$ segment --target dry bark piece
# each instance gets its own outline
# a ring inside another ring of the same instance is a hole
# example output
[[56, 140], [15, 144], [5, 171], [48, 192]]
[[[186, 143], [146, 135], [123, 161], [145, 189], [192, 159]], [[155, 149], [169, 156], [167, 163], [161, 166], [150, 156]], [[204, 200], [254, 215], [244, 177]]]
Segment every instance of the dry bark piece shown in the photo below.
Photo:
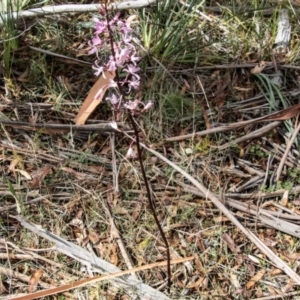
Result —
[[[74, 120], [77, 126], [78, 125], [84, 125], [87, 119], [94, 110], [101, 102], [105, 93], [114, 77], [115, 77], [115, 73], [110, 73], [112, 72], [105, 71], [102, 76], [98, 79], [91, 89], [88, 95], [84, 101], [75, 119]], [[94, 98], [97, 96], [97, 99]], [[101, 91], [100, 93], [98, 92]]]

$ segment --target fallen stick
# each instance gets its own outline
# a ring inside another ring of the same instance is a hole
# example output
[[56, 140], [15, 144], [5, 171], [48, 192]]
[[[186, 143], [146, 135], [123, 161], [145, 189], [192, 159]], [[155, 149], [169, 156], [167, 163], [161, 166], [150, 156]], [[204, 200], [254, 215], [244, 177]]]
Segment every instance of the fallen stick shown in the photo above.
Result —
[[[162, 262], [158, 262], [128, 270], [112, 274], [106, 275], [97, 276], [90, 278], [79, 280], [75, 282], [46, 290], [33, 293], [23, 296], [12, 298], [15, 300], [29, 300], [56, 294], [68, 291], [69, 290], [80, 287], [83, 287], [90, 284], [114, 278], [135, 272], [149, 269], [160, 266], [167, 266], [167, 260]], [[181, 263], [195, 259], [192, 255], [191, 257], [176, 259], [171, 261], [171, 264]]]
[[[40, 8], [36, 8], [22, 11], [5, 14], [2, 15], [0, 19], [0, 29], [5, 25], [5, 19], [12, 19], [17, 20], [21, 19], [30, 18], [42, 17], [48, 15], [53, 15], [71, 13], [77, 13], [98, 12], [101, 5], [97, 4], [71, 4], [69, 5], [45, 6]], [[145, 7], [156, 3], [162, 0], [139, 0], [137, 1], [128, 1], [117, 3], [111, 3], [107, 6], [108, 10], [118, 10], [116, 11], [131, 9], [137, 9]]]
[[[20, 215], [16, 216], [10, 215], [11, 218], [18, 220], [23, 227], [55, 244], [55, 249], [60, 252], [70, 257], [84, 265], [94, 272], [107, 273], [111, 274], [120, 272], [121, 270], [114, 265], [96, 256], [92, 253], [75, 244], [68, 241], [58, 236], [36, 224], [30, 222]], [[172, 300], [168, 296], [144, 283], [141, 281], [137, 280], [131, 276], [121, 274], [116, 277], [111, 278], [111, 283], [124, 289], [131, 296], [136, 295], [142, 298], [146, 298], [156, 300]], [[135, 269], [130, 269], [127, 274], [137, 271]]]

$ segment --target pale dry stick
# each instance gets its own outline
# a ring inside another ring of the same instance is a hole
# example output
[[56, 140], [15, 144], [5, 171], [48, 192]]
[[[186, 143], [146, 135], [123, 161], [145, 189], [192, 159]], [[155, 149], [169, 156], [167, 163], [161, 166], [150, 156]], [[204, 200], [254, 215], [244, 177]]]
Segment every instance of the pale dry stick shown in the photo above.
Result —
[[[27, 251], [24, 251], [24, 253], [29, 253], [27, 254], [22, 254], [4, 253], [0, 253], [0, 259], [6, 259], [10, 258], [11, 259], [30, 260], [39, 260], [45, 262], [54, 266], [60, 269], [61, 270], [66, 268], [66, 266], [62, 264], [56, 262], [50, 259], [48, 259], [35, 253]], [[72, 268], [73, 269], [69, 269], [73, 274], [78, 276], [82, 276], [82, 273]]]
[[17, 246], [11, 242], [7, 241], [3, 238], [1, 239], [0, 240], [0, 244], [6, 244], [10, 246], [11, 248], [9, 249], [14, 249], [14, 251], [25, 253], [26, 250], [27, 252], [27, 253], [31, 254], [31, 251], [40, 252], [47, 252], [55, 250], [55, 247], [44, 248], [38, 249], [27, 248], [23, 247], [22, 249]]
[[[266, 149], [262, 146], [260, 146], [260, 150], [261, 150], [267, 154], [267, 155], [271, 153], [270, 152], [272, 153], [272, 159], [274, 159], [278, 161], [281, 161], [282, 159], [283, 158], [273, 153], [278, 153], [273, 149]], [[285, 166], [286, 164], [287, 166], [292, 168], [296, 166], [295, 165], [286, 160], [285, 162]]]
[[[192, 10], [197, 13], [201, 16], [206, 20], [210, 22], [214, 21], [213, 20], [213, 19], [204, 13], [197, 9], [196, 10], [193, 6]], [[179, 3], [180, 3], [186, 7], [188, 7], [189, 9], [190, 6], [191, 5], [187, 3], [182, 0], [180, 0]]]
[[31, 260], [35, 259], [35, 258], [28, 254], [21, 254], [5, 253], [0, 253], [0, 259], [10, 260], [11, 259], [16, 259], [27, 260]]
[[[29, 18], [42, 17], [46, 15], [50, 15], [54, 14], [54, 15], [70, 13], [79, 13], [98, 12], [100, 8], [100, 4], [71, 4], [69, 5], [47, 6], [40, 8], [36, 8], [23, 11], [15, 12], [11, 14], [3, 14], [0, 19], [0, 27], [1, 29], [4, 25], [3, 19], [4, 20], [8, 18], [16, 20], [25, 18]], [[154, 4], [162, 0], [135, 0], [137, 1], [131, 0], [133, 1], [129, 1], [110, 3], [107, 7], [108, 10], [116, 11], [132, 9], [137, 9], [145, 7]]]
[[[9, 254], [9, 251], [7, 242], [4, 240], [4, 244], [5, 248], [7, 254]], [[7, 263], [8, 264], [10, 271], [12, 269], [11, 264], [10, 258], [8, 256]], [[10, 292], [11, 284], [11, 280], [9, 286], [9, 290]], [[1, 271], [0, 273], [1, 275]]]
[[[280, 152], [284, 153], [285, 151], [285, 147], [282, 146], [272, 141], [265, 137], [264, 137], [261, 139], [265, 142], [266, 142], [271, 145], [274, 149], [278, 150], [278, 152]], [[289, 153], [289, 159], [292, 163], [294, 160], [295, 164], [297, 161], [296, 157], [291, 153]]]
[[299, 217], [299, 221], [300, 219], [300, 218], [299, 214], [295, 212], [291, 209], [289, 209], [286, 207], [274, 202], [275, 201], [270, 201], [272, 202], [272, 206], [273, 205], [279, 209], [279, 210], [289, 213], [291, 215], [293, 215]]
[[228, 131], [242, 127], [252, 124], [256, 121], [258, 121], [258, 119], [252, 119], [254, 120], [243, 121], [241, 122], [231, 123], [227, 125], [220, 126], [205, 130], [202, 131], [184, 135], [172, 137], [171, 138], [167, 138], [164, 140], [168, 142], [181, 141], [187, 139], [193, 138], [196, 136], [200, 137], [201, 136], [209, 135], [210, 134], [224, 132]]
[[[49, 129], [51, 133], [66, 133], [78, 131], [89, 131], [112, 132], [121, 133], [107, 124], [109, 123], [90, 124], [84, 125], [62, 124], [51, 124], [47, 123], [43, 124], [39, 123], [34, 124], [27, 122], [12, 121], [0, 120], [0, 124], [4, 125], [5, 126], [9, 126], [14, 128], [26, 130], [31, 131], [39, 131], [39, 133], [42, 129], [45, 134]], [[12, 145], [14, 144], [10, 141]], [[9, 138], [8, 136], [8, 140], [10, 140]]]
[[[271, 160], [271, 156], [269, 153], [268, 158], [267, 168], [266, 171], [264, 175], [264, 179], [262, 183], [261, 182], [261, 186], [260, 190], [261, 189], [266, 186], [267, 181], [269, 173], [270, 164]], [[262, 197], [259, 197], [256, 206], [257, 204], [257, 216], [261, 205]], [[257, 227], [258, 217], [255, 222], [255, 230], [257, 233]], [[272, 183], [272, 180], [271, 181]]]
[[[31, 276], [28, 276], [18, 272], [11, 270], [13, 269], [8, 269], [0, 266], [0, 274], [2, 274], [8, 276], [12, 278], [16, 278], [28, 284], [29, 284]], [[44, 282], [42, 281], [38, 281], [39, 285], [47, 289], [55, 288], [56, 287], [52, 285]], [[68, 293], [65, 293], [65, 291], [63, 291], [64, 293], [67, 297], [71, 297], [70, 299], [72, 298], [72, 294]], [[17, 299], [20, 297], [14, 297], [10, 299]]]
[[[237, 209], [241, 211], [248, 212], [253, 215], [257, 216], [260, 214], [267, 214], [273, 218], [273, 217], [278, 219], [279, 222], [281, 218], [285, 220], [298, 221], [300, 220], [300, 216], [296, 214], [291, 214], [288, 210], [288, 213], [283, 212], [279, 211], [270, 211], [263, 208], [259, 208], [259, 213], [257, 213], [256, 206], [245, 203], [242, 202], [237, 200], [231, 199], [226, 199], [226, 204]], [[268, 204], [270, 204], [274, 205], [273, 201], [269, 201]], [[295, 226], [299, 227], [298, 225]]]
[[[134, 265], [132, 260], [128, 254], [125, 246], [118, 230], [115, 224], [114, 220], [112, 216], [109, 208], [104, 200], [102, 200], [102, 205], [109, 219], [111, 226], [111, 233], [114, 239], [115, 237], [121, 253], [123, 257], [127, 267], [129, 270], [134, 268]], [[135, 279], [139, 280], [138, 276], [133, 272], [131, 274]]]
[[280, 299], [284, 299], [292, 296], [299, 295], [300, 293], [299, 291], [295, 291], [297, 292], [292, 292], [288, 293], [275, 295], [263, 297], [252, 299], [253, 300], [267, 300]]
[[[300, 216], [296, 215], [292, 215], [284, 213], [278, 214], [278, 212], [269, 211], [264, 209], [260, 209], [258, 215], [257, 213], [256, 206], [247, 204], [242, 202], [230, 199], [226, 199], [226, 204], [240, 211], [246, 212], [246, 213], [257, 217], [260, 222], [259, 224], [267, 225], [268, 226], [292, 236], [295, 236], [296, 238], [300, 238], [299, 230], [299, 226], [291, 223], [300, 220]], [[190, 186], [180, 184], [183, 188], [183, 190], [189, 193], [199, 196], [202, 194], [198, 189]], [[284, 220], [288, 219], [292, 221], [290, 222]]]
[[[257, 206], [255, 205], [250, 205], [244, 202], [242, 202], [238, 200], [232, 199], [228, 199], [228, 197], [224, 197], [226, 198], [224, 202], [225, 203], [230, 206], [241, 211], [243, 211], [251, 214], [255, 216], [257, 216]], [[269, 211], [265, 209], [261, 208], [260, 209], [259, 211], [263, 213], [265, 212], [275, 217], [281, 217], [286, 220], [296, 221], [300, 221], [300, 215], [297, 214], [292, 212], [292, 211], [285, 208], [279, 207], [282, 209], [288, 212], [289, 212], [289, 214], [281, 213], [279, 216], [278, 212], [274, 211]], [[187, 184], [179, 182], [178, 180], [174, 180], [175, 183], [182, 187], [185, 192], [193, 194], [197, 196], [204, 197], [203, 193], [196, 188]], [[274, 202], [270, 201], [267, 203], [273, 203]], [[220, 200], [223, 200], [222, 196]], [[191, 203], [188, 204], [192, 205]]]
[[292, 146], [294, 141], [298, 134], [300, 130], [300, 121], [292, 136], [287, 145], [284, 155], [283, 155], [279, 165], [276, 173], [276, 177], [275, 181], [278, 181], [281, 175], [282, 170], [286, 160], [289, 152]]
[[111, 150], [112, 156], [112, 167], [113, 175], [112, 173], [113, 181], [114, 191], [117, 193], [119, 193], [119, 188], [118, 173], [116, 160], [115, 145], [115, 134], [111, 132], [110, 137]]
[[265, 175], [265, 172], [262, 172], [251, 167], [247, 164], [241, 159], [238, 159], [237, 162], [238, 165], [245, 170], [250, 174], [252, 175], [263, 176]]
[[[221, 25], [220, 26], [220, 21], [215, 21], [216, 18], [209, 17], [208, 15], [193, 7], [192, 6], [192, 10], [197, 13], [201, 16], [206, 20], [210, 22], [214, 23], [214, 25], [219, 27], [223, 32], [225, 34], [229, 34], [229, 32], [227, 28], [225, 26]], [[189, 8], [191, 5], [186, 2], [185, 2], [182, 0], [178, 1], [184, 6]]]
[[[54, 242], [56, 246], [56, 250], [68, 256], [81, 263], [89, 268], [93, 268], [93, 272], [105, 272], [110, 274], [120, 272], [120, 269], [114, 265], [96, 256], [84, 249], [75, 244], [68, 241], [56, 235], [49, 231], [44, 229], [41, 225], [34, 224], [27, 221], [23, 216], [19, 215], [18, 216], [8, 215], [12, 218], [18, 220], [23, 227], [27, 229], [41, 237], [45, 238], [49, 241]], [[111, 283], [126, 290], [126, 293], [131, 296], [133, 295], [137, 295], [141, 297], [144, 297], [155, 300], [170, 300], [170, 298], [161, 292], [156, 290], [142, 282], [137, 280], [131, 276], [122, 276], [114, 279], [113, 278]], [[129, 274], [130, 273], [136, 270], [128, 270]]]
[[[129, 274], [133, 271], [136, 272], [154, 268], [159, 267], [166, 266], [168, 261], [162, 261], [164, 262], [159, 262], [135, 268], [132, 270], [128, 270], [115, 273], [107, 275], [102, 275], [91, 278], [84, 279], [68, 284], [58, 287], [50, 289], [29, 294], [24, 296], [12, 298], [15, 300], [29, 300], [56, 294], [70, 290], [76, 288], [83, 287], [90, 284], [94, 284], [101, 281], [112, 279]], [[171, 259], [171, 264], [183, 263], [192, 260], [196, 257], [191, 256], [190, 257], [172, 260]], [[1, 273], [1, 266], [0, 271]]]
[[[51, 195], [44, 195], [46, 196], [41, 196], [34, 199], [30, 200], [26, 202], [23, 202], [22, 205], [25, 206], [29, 205], [34, 204], [41, 201], [47, 200], [46, 197]], [[12, 210], [17, 208], [17, 204], [14, 204], [9, 206], [1, 208], [0, 209], [0, 213], [6, 211]], [[11, 195], [11, 193], [8, 194]]]
[[300, 103], [298, 103], [290, 107], [274, 113], [261, 117], [245, 121], [238, 122], [234, 123], [230, 123], [223, 126], [221, 126], [198, 132], [195, 132], [191, 134], [178, 136], [170, 138], [165, 139], [165, 141], [180, 141], [189, 138], [193, 138], [196, 136], [202, 136], [210, 134], [215, 133], [223, 132], [238, 128], [243, 127], [247, 125], [254, 124], [262, 122], [276, 121], [280, 121], [287, 120], [293, 117], [298, 114], [299, 114], [300, 107]]
[[[165, 162], [180, 173], [194, 185], [203, 193], [205, 194], [207, 198], [211, 200], [216, 207], [244, 233], [246, 237], [258, 247], [262, 253], [263, 253], [280, 269], [284, 272], [298, 285], [300, 285], [300, 276], [293, 270], [282, 260], [258, 238], [249, 230], [244, 227], [238, 220], [221, 202], [214, 194], [194, 178], [187, 173], [178, 166], [156, 151], [147, 147], [147, 146], [142, 143], [139, 143], [142, 147], [156, 156]], [[125, 135], [131, 139], [133, 139], [129, 135]]]
[[50, 51], [39, 48], [33, 47], [34, 46], [29, 46], [29, 48], [35, 51], [43, 53], [47, 55], [53, 56], [64, 60], [67, 61], [72, 61], [74, 63], [87, 66], [90, 67], [92, 66], [92, 63], [81, 60], [76, 59], [68, 56], [63, 55]]
[[[232, 63], [234, 64], [225, 64], [217, 65], [203, 66], [192, 68], [190, 68], [184, 69], [185, 72], [195, 71], [208, 70], [229, 69], [252, 68], [256, 66], [258, 64], [256, 63], [250, 63], [240, 64], [236, 64]], [[176, 73], [181, 73], [183, 70], [172, 70], [169, 72]], [[274, 63], [270, 62], [265, 62], [268, 67], [272, 67]], [[151, 70], [155, 68], [156, 67], [149, 67], [146, 69]]]
[[246, 141], [250, 139], [257, 138], [263, 136], [264, 134], [277, 127], [281, 124], [281, 121], [275, 121], [271, 123], [248, 134], [238, 138], [234, 140], [219, 147], [216, 147], [220, 150], [223, 150], [227, 148], [231, 145], [240, 143]]
[[[260, 191], [254, 194], [252, 193], [238, 194], [240, 193], [227, 193], [225, 196], [229, 198], [249, 199], [259, 199], [260, 197], [263, 198], [268, 198], [282, 196], [286, 190], [285, 189], [281, 189], [273, 192], [269, 192], [265, 193]], [[300, 192], [300, 186], [296, 186], [290, 190], [293, 194], [299, 194]]]

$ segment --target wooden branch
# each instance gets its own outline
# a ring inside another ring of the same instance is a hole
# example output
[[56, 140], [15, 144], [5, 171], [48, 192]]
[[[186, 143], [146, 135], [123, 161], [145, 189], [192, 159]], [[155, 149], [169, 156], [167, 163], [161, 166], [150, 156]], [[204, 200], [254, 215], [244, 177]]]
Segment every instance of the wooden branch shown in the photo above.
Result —
[[[68, 13], [68, 14], [73, 13], [81, 13], [94, 12], [98, 12], [100, 5], [98, 4], [83, 4], [81, 5], [71, 4], [69, 5], [47, 6], [40, 8], [36, 8], [18, 12], [15, 12], [11, 14], [3, 14], [0, 20], [0, 28], [4, 26], [6, 22], [2, 22], [7, 18], [13, 19], [15, 20], [29, 18], [42, 17], [48, 15]], [[118, 10], [116, 11], [131, 9], [137, 9], [145, 7], [156, 3], [156, 2], [162, 0], [139, 0], [135, 1], [134, 0], [130, 1], [127, 1], [119, 3], [112, 3], [108, 5], [108, 10]]]
[[261, 117], [245, 121], [238, 122], [234, 123], [230, 123], [225, 125], [216, 127], [198, 132], [195, 132], [191, 134], [177, 136], [165, 139], [165, 141], [170, 142], [179, 141], [191, 138], [193, 138], [196, 136], [204, 136], [210, 134], [229, 131], [235, 129], [243, 127], [247, 125], [261, 123], [259, 122], [274, 121], [280, 121], [287, 120], [293, 117], [299, 113], [300, 111], [300, 103], [298, 103], [288, 108], [268, 115]]
[[[37, 131], [50, 134], [60, 134], [78, 131], [91, 132], [110, 132], [121, 133], [112, 127], [107, 123], [90, 124], [84, 125], [62, 124], [50, 124], [46, 123], [44, 124], [38, 123], [34, 124], [27, 122], [0, 120], [0, 124], [14, 128], [19, 129], [33, 131]], [[126, 125], [121, 122], [116, 123], [122, 131], [122, 127]]]

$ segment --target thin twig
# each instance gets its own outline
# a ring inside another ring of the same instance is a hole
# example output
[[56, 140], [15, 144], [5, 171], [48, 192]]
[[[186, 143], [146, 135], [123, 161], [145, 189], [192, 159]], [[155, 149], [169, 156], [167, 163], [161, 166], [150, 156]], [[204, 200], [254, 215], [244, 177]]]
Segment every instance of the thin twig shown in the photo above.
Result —
[[[39, 298], [51, 295], [56, 294], [76, 288], [81, 287], [98, 282], [126, 275], [131, 273], [131, 270], [122, 271], [117, 273], [107, 275], [103, 275], [85, 279], [79, 280], [75, 282], [58, 287], [46, 290], [33, 293], [23, 296], [13, 298], [16, 300], [27, 300]], [[133, 271], [140, 271], [149, 269], [160, 266], [165, 266], [168, 262], [164, 260], [163, 262], [159, 262], [135, 268]], [[176, 259], [171, 261], [171, 264], [183, 263], [190, 260], [194, 260], [194, 256], [189, 256], [191, 257]], [[0, 271], [4, 268], [0, 267]]]
[[[98, 12], [101, 5], [97, 4], [78, 4], [80, 5], [73, 4], [68, 5], [48, 6], [23, 11], [15, 12], [11, 14], [3, 14], [0, 20], [0, 28], [5, 25], [4, 21], [8, 18], [16, 20], [21, 19], [29, 18], [42, 17], [48, 15], [54, 15], [70, 13], [77, 13]], [[114, 10], [118, 10], [137, 9], [145, 7], [156, 3], [162, 0], [141, 0], [135, 1], [130, 1], [110, 3], [107, 7], [108, 11]]]
[[[270, 300], [279, 299], [290, 298], [288, 297], [299, 295], [300, 293], [299, 291], [295, 291], [297, 292], [293, 292], [281, 294], [269, 296], [252, 299], [255, 300]], [[296, 299], [295, 297], [294, 299]]]
[[238, 138], [217, 148], [220, 150], [223, 150], [227, 148], [231, 145], [237, 144], [245, 141], [263, 136], [264, 134], [277, 127], [281, 124], [281, 121], [275, 121], [271, 123], [248, 134]]
[[[44, 196], [40, 196], [34, 199], [27, 201], [28, 202], [23, 202], [22, 205], [25, 206], [33, 204], [36, 204], [38, 202], [48, 200], [47, 197], [49, 196], [50, 198], [50, 195], [46, 195]], [[1, 207], [0, 209], [0, 213], [3, 213], [1, 212], [12, 210], [17, 208], [17, 205], [15, 204], [11, 205], [5, 207]], [[11, 192], [7, 192], [10, 194], [8, 195], [12, 195]]]
[[[4, 120], [0, 120], [0, 124], [4, 124], [3, 125], [21, 129], [26, 130], [34, 130], [32, 131], [41, 130], [47, 131], [54, 133], [67, 133], [71, 131], [94, 131], [109, 132], [113, 132], [120, 133], [120, 131], [116, 130], [106, 123], [92, 124], [83, 125], [63, 124], [33, 124], [28, 122], [10, 121]], [[125, 124], [121, 123], [120, 123], [121, 126]]]
[[115, 134], [111, 132], [110, 137], [111, 150], [112, 156], [112, 167], [113, 175], [112, 173], [113, 179], [114, 192], [119, 193], [119, 183], [118, 178], [117, 163], [115, 149]]
[[256, 122], [264, 122], [267, 120], [262, 120], [262, 118], [259, 118], [255, 119], [244, 121], [233, 123], [228, 124], [221, 126], [216, 127], [198, 132], [196, 132], [189, 134], [172, 137], [171, 138], [167, 138], [164, 140], [168, 142], [181, 141], [187, 139], [193, 138], [197, 136], [199, 137], [215, 133], [225, 132], [252, 124]]
[[[121, 253], [124, 259], [126, 265], [129, 270], [134, 268], [134, 266], [131, 258], [128, 254], [125, 246], [122, 239], [120, 234], [115, 224], [114, 220], [112, 216], [109, 208], [104, 200], [102, 201], [102, 205], [109, 219], [111, 227], [111, 234], [113, 238], [116, 238], [117, 243], [119, 247]], [[137, 273], [132, 272], [131, 274], [135, 279], [139, 280], [139, 279], [136, 274]]]
[[276, 173], [276, 179], [274, 180], [278, 181], [281, 175], [282, 169], [284, 165], [287, 158], [289, 152], [300, 130], [300, 121], [292, 136], [288, 143], [284, 154], [281, 160]]
[[[11, 278], [16, 278], [28, 284], [29, 284], [31, 276], [28, 276], [18, 272], [11, 270], [13, 269], [8, 269], [0, 266], [0, 274], [2, 274], [10, 277]], [[55, 286], [44, 282], [43, 281], [39, 281], [38, 284], [44, 288], [48, 289], [55, 288]], [[68, 293], [65, 291], [63, 291], [65, 296], [72, 298], [72, 294]], [[19, 297], [15, 297], [15, 296], [11, 299], [19, 299]], [[20, 299], [24, 298], [21, 295]], [[32, 299], [34, 299], [33, 297]]]

